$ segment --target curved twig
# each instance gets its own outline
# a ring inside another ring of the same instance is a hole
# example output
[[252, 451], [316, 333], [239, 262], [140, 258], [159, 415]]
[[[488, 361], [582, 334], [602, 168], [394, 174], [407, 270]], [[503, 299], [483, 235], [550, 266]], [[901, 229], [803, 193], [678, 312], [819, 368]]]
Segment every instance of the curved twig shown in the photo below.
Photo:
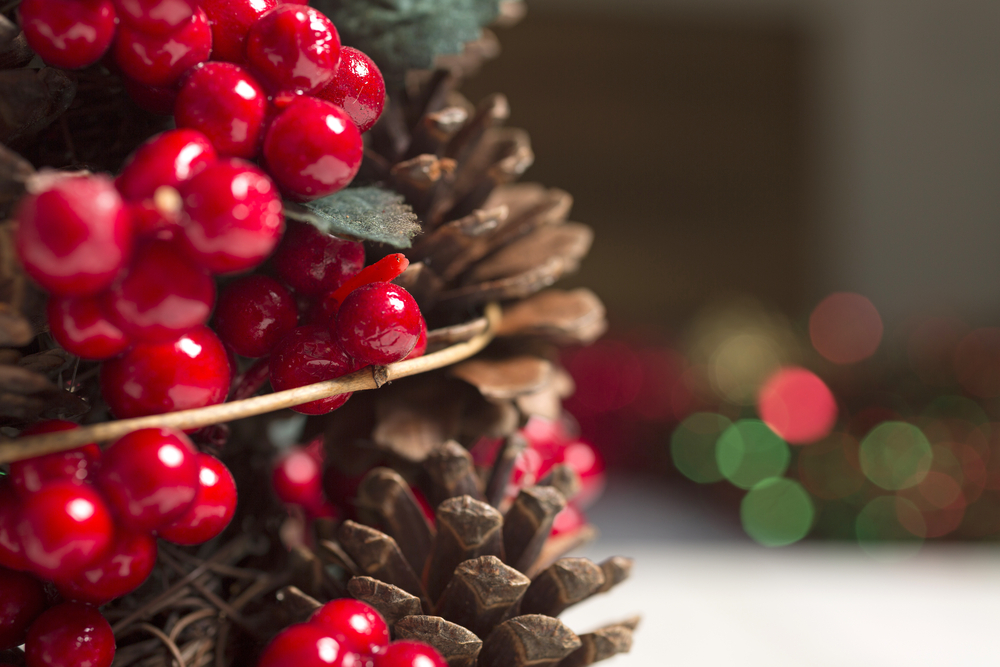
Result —
[[130, 626], [130, 631], [141, 630], [153, 635], [163, 643], [168, 649], [176, 661], [179, 667], [186, 667], [186, 663], [179, 649], [173, 641], [161, 630], [150, 624], [145, 622]]
[[485, 331], [466, 341], [418, 358], [399, 362], [382, 367], [367, 367], [350, 375], [332, 380], [228, 403], [158, 415], [104, 422], [70, 430], [32, 436], [0, 444], [0, 464], [60, 451], [93, 442], [103, 442], [119, 438], [131, 432], [145, 428], [166, 427], [187, 430], [262, 414], [345, 393], [377, 388], [392, 380], [419, 374], [459, 362], [481, 351], [493, 338], [501, 317], [500, 307], [494, 303], [486, 305], [485, 313], [488, 325]]

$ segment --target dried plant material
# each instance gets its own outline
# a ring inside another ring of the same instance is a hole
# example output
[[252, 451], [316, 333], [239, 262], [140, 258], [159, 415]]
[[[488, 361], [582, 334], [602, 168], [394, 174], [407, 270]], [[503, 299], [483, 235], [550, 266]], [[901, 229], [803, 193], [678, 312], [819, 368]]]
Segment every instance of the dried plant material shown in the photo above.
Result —
[[419, 462], [456, 435], [462, 408], [461, 395], [454, 391], [447, 378], [422, 378], [422, 382], [408, 383], [398, 383], [380, 392], [376, 406], [376, 426], [372, 433], [372, 438], [376, 444], [411, 462]]
[[289, 619], [289, 623], [296, 623], [305, 621], [323, 604], [316, 599], [294, 586], [286, 586], [276, 592], [275, 599]]
[[596, 294], [584, 287], [569, 291], [551, 289], [540, 292], [514, 304], [506, 309], [497, 336], [525, 335], [546, 337], [561, 345], [591, 343], [603, 334], [607, 326], [604, 305]]
[[440, 155], [448, 143], [469, 119], [469, 113], [464, 107], [452, 106], [438, 111], [429, 113], [423, 116], [413, 130], [413, 134], [407, 154], [412, 157], [422, 154]]
[[466, 561], [458, 565], [450, 582], [443, 593], [437, 605], [437, 612], [446, 619], [464, 626], [480, 637], [488, 636], [495, 626], [513, 616], [531, 582], [525, 575], [506, 565], [496, 556], [484, 556]]
[[437, 600], [449, 582], [456, 567], [463, 561], [488, 555], [496, 556], [503, 559], [503, 531], [504, 517], [494, 507], [467, 496], [462, 496], [445, 500], [438, 508], [436, 514], [437, 532], [426, 574], [427, 591], [432, 601]]
[[[23, 195], [29, 178], [34, 174], [34, 170], [30, 163], [18, 154], [0, 143], [0, 220], [5, 219], [13, 213], [14, 206]], [[5, 257], [4, 262], [9, 261]]]
[[[423, 263], [410, 261], [411, 263], [404, 272], [393, 281], [408, 291], [420, 303], [424, 304], [424, 309], [432, 306], [437, 294], [444, 288], [444, 281], [431, 269]], [[428, 342], [430, 346], [430, 332], [428, 332]], [[472, 337], [475, 333], [464, 339], [465, 341]], [[438, 349], [443, 345], [436, 345], [434, 349]], [[485, 324], [480, 318], [480, 325]], [[477, 320], [470, 320], [470, 322], [477, 322]], [[480, 332], [484, 329], [480, 328]]]
[[375, 529], [348, 520], [343, 523], [338, 531], [338, 540], [343, 549], [357, 565], [361, 573], [392, 584], [417, 597], [425, 597], [421, 584], [417, 576], [407, 562], [397, 544], [391, 537]]
[[20, 313], [16, 312], [6, 303], [0, 303], [0, 346], [9, 347], [20, 347], [28, 344], [34, 337], [34, 332], [31, 325]]
[[620, 556], [614, 556], [603, 561], [599, 564], [605, 576], [604, 584], [596, 591], [599, 593], [607, 592], [613, 587], [625, 581], [631, 574], [634, 562], [633, 559]]
[[545, 542], [534, 563], [525, 570], [525, 574], [530, 577], [536, 576], [561, 558], [572, 552], [597, 539], [599, 532], [592, 524], [586, 524], [573, 531], [549, 537]]
[[422, 608], [420, 599], [395, 586], [380, 581], [372, 577], [356, 576], [349, 580], [347, 587], [351, 596], [372, 606], [384, 617], [388, 625], [392, 627], [401, 619], [408, 616], [421, 614]]
[[521, 603], [521, 612], [529, 614], [543, 614], [556, 617], [569, 607], [589, 597], [600, 589], [605, 582], [604, 572], [598, 565], [585, 558], [562, 558], [540, 573], [532, 582]]
[[579, 637], [557, 619], [541, 615], [524, 615], [510, 619], [499, 626], [488, 636], [483, 645], [477, 667], [553, 667], [583, 645]]
[[521, 490], [505, 517], [503, 534], [506, 557], [505, 561], [524, 573], [537, 557], [550, 533], [555, 516], [565, 507], [566, 500], [558, 491], [550, 487], [534, 487]]
[[376, 526], [394, 539], [415, 572], [420, 572], [430, 553], [435, 531], [427, 520], [410, 487], [397, 472], [389, 468], [380, 467], [372, 469], [362, 480], [357, 493], [356, 504], [359, 517], [370, 525]]
[[429, 500], [433, 506], [437, 506], [447, 499], [465, 495], [482, 502], [483, 497], [480, 481], [475, 471], [471, 455], [466, 449], [454, 441], [448, 441], [440, 448], [431, 453], [424, 463], [424, 467], [431, 480]]
[[28, 64], [35, 55], [28, 45], [23, 32], [12, 22], [4, 16], [0, 14], [0, 70], [22, 67]]
[[485, 493], [487, 501], [494, 507], [501, 507], [511, 480], [513, 470], [517, 457], [527, 446], [527, 440], [517, 432], [505, 439], [490, 470], [489, 477], [487, 481]]
[[24, 356], [19, 362], [19, 366], [28, 370], [39, 373], [54, 373], [67, 368], [74, 358], [67, 352], [61, 348], [53, 348], [40, 352]]
[[483, 644], [480, 638], [466, 628], [436, 616], [415, 615], [402, 619], [393, 627], [396, 639], [404, 639], [422, 642], [434, 647], [442, 656], [450, 667], [474, 667]]
[[517, 430], [522, 422], [522, 415], [511, 401], [488, 399], [478, 394], [466, 402], [461, 418], [459, 435], [471, 441], [475, 441], [479, 438], [504, 438]]
[[551, 258], [561, 258], [564, 266], [562, 273], [574, 270], [578, 262], [589, 250], [594, 235], [588, 226], [578, 223], [565, 223], [560, 225], [541, 227], [507, 245], [475, 266], [464, 280], [466, 284], [484, 282], [523, 274], [531, 271]]
[[487, 321], [483, 318], [477, 318], [461, 324], [435, 329], [428, 332], [428, 348], [436, 348], [450, 345], [467, 340], [481, 333], [487, 326]]
[[593, 632], [580, 635], [581, 647], [559, 663], [559, 667], [585, 667], [618, 654], [627, 653], [631, 650], [634, 631], [639, 621], [637, 617], [626, 622], [607, 626]]
[[390, 169], [390, 178], [394, 189], [403, 194], [407, 201], [418, 210], [426, 209], [434, 199], [441, 186], [445, 186], [451, 183], [456, 167], [455, 160], [448, 158], [440, 158], [435, 155], [424, 154], [403, 162], [398, 163]]
[[416, 241], [412, 254], [417, 259], [425, 262], [430, 266], [446, 281], [454, 280], [466, 269], [487, 254], [493, 247], [491, 240], [494, 232], [504, 224], [509, 214], [509, 207], [501, 205], [493, 208], [476, 210], [463, 217], [448, 222]]
[[519, 356], [498, 360], [477, 358], [459, 364], [449, 369], [449, 373], [476, 387], [485, 397], [493, 399], [512, 399], [518, 396], [535, 392], [542, 388], [549, 380], [553, 372], [553, 364], [547, 360], [531, 356]]
[[23, 68], [0, 71], [0, 142], [8, 144], [22, 141], [42, 130], [68, 109], [76, 94], [77, 87], [73, 80], [62, 70], [51, 68], [34, 69]]
[[544, 478], [538, 481], [538, 486], [547, 486], [555, 488], [558, 491], [567, 499], [571, 499], [577, 495], [581, 488], [581, 482], [578, 473], [572, 468], [567, 465], [561, 463], [556, 465], [548, 472]]

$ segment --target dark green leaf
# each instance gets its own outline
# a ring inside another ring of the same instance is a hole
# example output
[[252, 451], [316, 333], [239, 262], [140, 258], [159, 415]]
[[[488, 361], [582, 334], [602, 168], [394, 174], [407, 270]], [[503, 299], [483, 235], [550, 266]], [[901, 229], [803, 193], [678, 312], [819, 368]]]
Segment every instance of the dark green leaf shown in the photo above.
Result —
[[312, 224], [323, 232], [383, 243], [399, 248], [410, 248], [412, 238], [421, 231], [420, 223], [409, 205], [404, 203], [403, 196], [391, 190], [374, 186], [344, 189], [329, 196], [302, 204], [285, 202], [285, 213], [287, 217]]

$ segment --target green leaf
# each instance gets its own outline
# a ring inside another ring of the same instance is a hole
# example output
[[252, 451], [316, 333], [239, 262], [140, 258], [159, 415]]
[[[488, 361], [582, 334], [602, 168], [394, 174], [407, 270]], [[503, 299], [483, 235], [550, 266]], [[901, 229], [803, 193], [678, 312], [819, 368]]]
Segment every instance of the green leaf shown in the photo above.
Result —
[[403, 196], [389, 189], [372, 186], [345, 189], [331, 195], [302, 204], [285, 202], [285, 213], [286, 217], [311, 224], [324, 232], [388, 244], [399, 249], [411, 247], [411, 239], [421, 231], [421, 226], [411, 206], [405, 204]]
[[499, 13], [499, 0], [314, 0], [313, 5], [329, 17], [335, 23], [343, 43], [364, 51], [378, 65], [390, 90], [402, 88], [405, 72], [409, 69], [430, 69], [437, 55], [460, 53], [465, 43], [479, 38], [481, 27], [493, 21]]

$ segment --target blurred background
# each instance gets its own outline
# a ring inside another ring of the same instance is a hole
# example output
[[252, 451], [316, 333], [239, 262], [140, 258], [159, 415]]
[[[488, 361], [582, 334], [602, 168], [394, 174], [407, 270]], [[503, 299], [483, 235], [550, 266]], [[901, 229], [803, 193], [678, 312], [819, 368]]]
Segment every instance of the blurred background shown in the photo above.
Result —
[[592, 288], [607, 304], [612, 330], [592, 348], [570, 351], [565, 360], [578, 389], [568, 406], [581, 438], [597, 451], [594, 476], [605, 487], [603, 497], [582, 509], [603, 535], [585, 554], [636, 556], [636, 577], [616, 593], [570, 611], [566, 622], [582, 632], [610, 614], [646, 614], [633, 653], [607, 664], [884, 665], [993, 664], [991, 614], [1000, 581], [1000, 331], [1000, 4], [992, 0], [531, 0], [525, 20], [498, 33], [504, 52], [464, 87], [470, 100], [501, 90], [511, 102], [511, 125], [529, 130], [536, 159], [525, 179], [568, 190], [576, 199], [571, 217], [595, 227], [595, 246], [571, 284]]

